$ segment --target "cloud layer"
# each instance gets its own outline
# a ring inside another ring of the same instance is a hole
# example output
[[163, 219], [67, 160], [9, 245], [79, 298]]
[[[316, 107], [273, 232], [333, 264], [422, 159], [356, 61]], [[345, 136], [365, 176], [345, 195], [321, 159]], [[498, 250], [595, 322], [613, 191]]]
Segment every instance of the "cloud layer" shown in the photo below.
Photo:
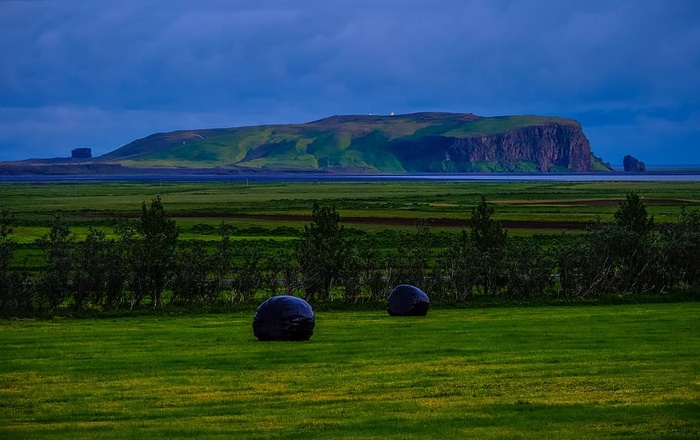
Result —
[[488, 116], [506, 114], [541, 114], [571, 117], [580, 120], [596, 154], [615, 164], [621, 163], [623, 154], [633, 154], [649, 164], [700, 162], [700, 70], [700, 3], [693, 0], [593, 0], [586, 2], [563, 0], [362, 0], [346, 1], [223, 0], [81, 1], [0, 1], [0, 51], [5, 55], [0, 67], [0, 160], [65, 156], [76, 146], [90, 146], [100, 155], [153, 132], [181, 129], [308, 121], [334, 114], [434, 111], [472, 112]]

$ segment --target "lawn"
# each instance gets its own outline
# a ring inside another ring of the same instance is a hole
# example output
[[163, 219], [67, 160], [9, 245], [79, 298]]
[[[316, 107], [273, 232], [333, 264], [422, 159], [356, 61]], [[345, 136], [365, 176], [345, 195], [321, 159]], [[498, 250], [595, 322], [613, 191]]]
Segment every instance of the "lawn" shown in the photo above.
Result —
[[202, 316], [152, 316], [99, 319], [57, 319], [49, 321], [0, 321], [0, 438], [318, 438], [697, 438], [700, 434], [700, 303], [638, 305], [431, 310], [427, 317], [392, 318], [382, 311], [317, 312], [316, 330], [310, 341], [262, 343], [254, 339], [251, 326], [253, 312]]

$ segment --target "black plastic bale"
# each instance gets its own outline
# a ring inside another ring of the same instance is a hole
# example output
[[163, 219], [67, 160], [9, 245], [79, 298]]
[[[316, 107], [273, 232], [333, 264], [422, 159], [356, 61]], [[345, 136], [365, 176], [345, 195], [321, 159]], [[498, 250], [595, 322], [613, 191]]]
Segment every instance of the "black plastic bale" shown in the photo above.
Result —
[[309, 340], [312, 335], [315, 324], [315, 315], [310, 305], [304, 299], [288, 295], [281, 295], [269, 298], [258, 306], [252, 323], [254, 335], [261, 341], [302, 341]]
[[429, 308], [429, 299], [426, 293], [417, 287], [406, 284], [399, 284], [391, 292], [388, 298], [388, 313], [392, 316], [426, 316]]

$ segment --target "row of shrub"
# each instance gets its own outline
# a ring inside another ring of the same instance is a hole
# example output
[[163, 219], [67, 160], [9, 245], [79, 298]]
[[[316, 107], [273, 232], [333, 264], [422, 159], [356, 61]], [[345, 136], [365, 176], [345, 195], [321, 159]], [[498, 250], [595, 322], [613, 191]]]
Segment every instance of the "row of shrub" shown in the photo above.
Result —
[[656, 224], [638, 195], [633, 193], [622, 200], [612, 222], [593, 222], [585, 233], [563, 234], [546, 243], [534, 238], [513, 238], [493, 217], [494, 209], [483, 196], [468, 221], [469, 226], [458, 233], [434, 233], [428, 225], [418, 224], [414, 231], [396, 233], [389, 247], [374, 234], [344, 228], [334, 207], [314, 202], [311, 221], [288, 246], [271, 246], [265, 240], [232, 240], [227, 224], [221, 223], [219, 241], [179, 240], [179, 228], [166, 212], [159, 197], [142, 204], [141, 218], [119, 224], [112, 238], [91, 227], [84, 241], [76, 242], [67, 223], [55, 215], [47, 234], [37, 241], [44, 261], [38, 273], [15, 259], [16, 245], [12, 238], [15, 219], [5, 210], [0, 219], [0, 311], [6, 316], [51, 314], [59, 308], [96, 311], [179, 305], [186, 310], [256, 302], [273, 294], [292, 294], [320, 304], [333, 302], [347, 304], [383, 302], [394, 285], [405, 283], [419, 286], [436, 303], [460, 303], [486, 298], [525, 300], [544, 298], [588, 299], [610, 294], [663, 294], [671, 290], [696, 290], [700, 282], [700, 212], [683, 209], [676, 222]]

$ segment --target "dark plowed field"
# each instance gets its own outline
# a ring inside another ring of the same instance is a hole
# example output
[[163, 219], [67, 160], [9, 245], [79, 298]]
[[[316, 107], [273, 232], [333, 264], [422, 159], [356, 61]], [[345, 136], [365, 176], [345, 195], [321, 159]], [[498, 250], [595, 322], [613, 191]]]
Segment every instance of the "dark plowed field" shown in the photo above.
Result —
[[[206, 213], [201, 212], [193, 213], [186, 213], [180, 212], [172, 215], [173, 217], [190, 218], [194, 217], [230, 219], [237, 219], [260, 220], [280, 222], [311, 222], [311, 216], [299, 215], [236, 214]], [[585, 229], [587, 224], [583, 222], [571, 222], [553, 221], [549, 222], [535, 221], [501, 220], [503, 228], [512, 229], [542, 229], [575, 230]], [[369, 217], [341, 217], [341, 224], [355, 224], [397, 226], [415, 226], [417, 219], [395, 217], [391, 218]], [[434, 227], [469, 227], [469, 220], [445, 218], [422, 219], [425, 224]]]

